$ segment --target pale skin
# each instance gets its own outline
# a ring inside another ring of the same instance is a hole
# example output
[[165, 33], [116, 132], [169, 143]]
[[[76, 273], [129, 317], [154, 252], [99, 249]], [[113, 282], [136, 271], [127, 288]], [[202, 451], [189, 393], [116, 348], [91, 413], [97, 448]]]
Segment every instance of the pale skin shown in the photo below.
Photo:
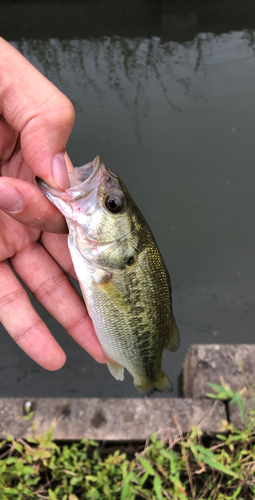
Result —
[[105, 363], [104, 354], [95, 334], [92, 323], [87, 313], [84, 303], [62, 269], [76, 279], [67, 245], [67, 228], [64, 218], [40, 191], [35, 182], [35, 176], [42, 178], [47, 184], [58, 189], [65, 190], [69, 185], [67, 170], [71, 171], [73, 167], [65, 151], [67, 142], [74, 123], [74, 110], [70, 101], [51, 83], [45, 78], [18, 52], [0, 37], [0, 321], [15, 341], [31, 358], [48, 370], [56, 370], [62, 367], [66, 359], [65, 354], [33, 307], [24, 289], [15, 276], [13, 269], [34, 296], [68, 332], [76, 342], [99, 362]]

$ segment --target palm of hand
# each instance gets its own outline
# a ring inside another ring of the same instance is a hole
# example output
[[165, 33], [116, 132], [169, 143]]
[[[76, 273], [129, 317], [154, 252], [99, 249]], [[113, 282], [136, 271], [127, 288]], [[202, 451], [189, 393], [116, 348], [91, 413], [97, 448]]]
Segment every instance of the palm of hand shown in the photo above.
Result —
[[[65, 354], [34, 309], [24, 289], [6, 262], [8, 260], [13, 269], [39, 302], [59, 321], [75, 340], [99, 362], [104, 362], [104, 354], [95, 334], [91, 321], [87, 313], [84, 303], [62, 269], [75, 277], [70, 255], [68, 250], [66, 234], [54, 234], [40, 231], [43, 227], [50, 228], [50, 220], [56, 213], [56, 209], [39, 190], [35, 184], [35, 175], [25, 162], [20, 148], [13, 156], [2, 164], [1, 174], [9, 185], [15, 184], [14, 178], [25, 182], [22, 186], [24, 197], [26, 196], [26, 187], [32, 201], [21, 216], [14, 215], [17, 220], [0, 209], [0, 279], [1, 283], [0, 298], [0, 320], [13, 338], [23, 350], [37, 362], [46, 368], [52, 370], [60, 368], [65, 360]], [[24, 225], [18, 220], [19, 218], [29, 225]], [[62, 217], [57, 210], [57, 218]], [[52, 217], [46, 217], [49, 212]], [[63, 232], [63, 223], [60, 231]]]
[[[13, 257], [29, 245], [34, 243], [39, 239], [41, 231], [37, 229], [26, 226], [11, 217], [4, 212], [0, 210], [0, 262], [4, 261]], [[0, 172], [1, 176], [16, 178], [32, 182], [35, 176], [29, 167], [25, 164], [21, 150], [1, 167]]]

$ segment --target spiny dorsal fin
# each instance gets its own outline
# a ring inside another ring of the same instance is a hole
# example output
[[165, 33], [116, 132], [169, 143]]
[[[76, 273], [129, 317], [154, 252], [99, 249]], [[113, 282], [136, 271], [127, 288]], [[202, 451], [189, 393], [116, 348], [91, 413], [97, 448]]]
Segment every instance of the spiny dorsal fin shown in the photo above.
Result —
[[165, 347], [165, 349], [171, 351], [171, 352], [175, 352], [179, 347], [180, 344], [179, 331], [174, 318], [173, 316], [173, 320], [171, 324], [171, 328], [168, 342]]

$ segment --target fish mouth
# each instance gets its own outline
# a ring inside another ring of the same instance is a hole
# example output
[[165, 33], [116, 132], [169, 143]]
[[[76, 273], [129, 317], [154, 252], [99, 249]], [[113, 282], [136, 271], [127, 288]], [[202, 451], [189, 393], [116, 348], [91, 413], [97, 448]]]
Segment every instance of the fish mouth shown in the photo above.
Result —
[[68, 174], [70, 183], [70, 188], [69, 188], [63, 192], [49, 186], [39, 177], [35, 179], [38, 186], [45, 195], [49, 197], [52, 196], [66, 202], [73, 202], [79, 199], [86, 197], [92, 190], [100, 185], [107, 174], [107, 170], [100, 156], [98, 154], [94, 160], [80, 167], [76, 167], [72, 172]]

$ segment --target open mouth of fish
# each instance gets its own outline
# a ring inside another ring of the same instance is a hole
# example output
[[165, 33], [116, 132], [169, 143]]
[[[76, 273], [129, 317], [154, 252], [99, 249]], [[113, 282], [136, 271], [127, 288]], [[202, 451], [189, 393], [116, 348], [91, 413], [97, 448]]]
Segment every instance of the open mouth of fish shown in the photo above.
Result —
[[[107, 184], [108, 189], [119, 189], [118, 185], [120, 181], [117, 176], [106, 168], [99, 154], [94, 160], [80, 167], [76, 167], [72, 172], [68, 174], [70, 183], [70, 187], [63, 192], [49, 186], [41, 179], [37, 176], [36, 181], [38, 186], [48, 199], [57, 207], [67, 220], [80, 223], [83, 212], [92, 216], [96, 204], [97, 194], [103, 184]], [[118, 246], [122, 240], [125, 240], [132, 231], [132, 229], [117, 239], [104, 241], [103, 245]], [[87, 242], [92, 246], [100, 246], [97, 240], [87, 238]]]
[[95, 188], [99, 187], [107, 173], [107, 170], [100, 156], [97, 156], [94, 161], [88, 163], [83, 166], [74, 168], [74, 170], [69, 174], [70, 188], [62, 192], [47, 185], [43, 180], [38, 177], [36, 179], [37, 184], [45, 195], [51, 200], [51, 195], [66, 202], [72, 202], [85, 197]]

